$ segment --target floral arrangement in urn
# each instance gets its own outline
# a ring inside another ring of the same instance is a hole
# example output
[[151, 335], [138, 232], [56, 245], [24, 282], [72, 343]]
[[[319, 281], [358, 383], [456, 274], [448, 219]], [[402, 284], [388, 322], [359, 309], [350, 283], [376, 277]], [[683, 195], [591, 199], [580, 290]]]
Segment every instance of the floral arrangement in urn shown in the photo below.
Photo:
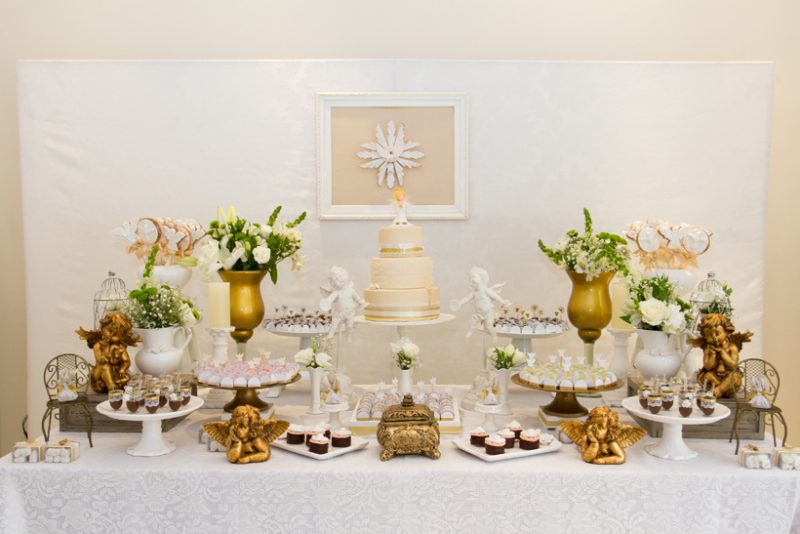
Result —
[[686, 329], [690, 321], [688, 316], [689, 304], [677, 296], [675, 286], [665, 275], [651, 278], [645, 278], [634, 284], [629, 290], [629, 298], [625, 305], [625, 314], [622, 319], [637, 328], [644, 330], [659, 331], [669, 334], [681, 333]]
[[404, 337], [395, 342], [390, 343], [391, 349], [394, 355], [395, 363], [400, 370], [410, 370], [413, 368], [422, 366], [419, 357], [420, 348], [409, 339]]
[[129, 299], [124, 308], [124, 312], [130, 319], [134, 328], [147, 329], [157, 329], [177, 326], [190, 327], [197, 323], [200, 318], [200, 314], [190, 299], [182, 295], [180, 290], [166, 284], [160, 284], [153, 280], [152, 276], [153, 270], [159, 251], [159, 245], [154, 245], [146, 262], [142, 279], [138, 287], [129, 293]]
[[592, 220], [589, 210], [584, 207], [584, 233], [582, 234], [575, 230], [569, 230], [563, 238], [556, 243], [552, 248], [545, 245], [541, 238], [538, 242], [538, 246], [546, 256], [558, 266], [570, 272], [585, 274], [588, 282], [605, 272], [619, 272], [626, 276], [630, 275], [630, 253], [627, 246], [627, 241], [619, 235], [607, 232], [594, 233]]
[[293, 271], [302, 268], [302, 258], [299, 253], [302, 245], [302, 237], [297, 227], [306, 217], [306, 212], [301, 213], [297, 218], [289, 222], [282, 223], [277, 220], [283, 206], [276, 207], [265, 223], [251, 222], [238, 216], [235, 208], [231, 206], [226, 213], [222, 208], [218, 208], [218, 218], [210, 223], [207, 235], [212, 238], [205, 242], [196, 253], [199, 263], [208, 276], [221, 269], [228, 271], [268, 271], [271, 279], [275, 285], [278, 279], [277, 265], [287, 258], [291, 258]]
[[527, 361], [525, 354], [511, 344], [510, 344], [505, 347], [493, 347], [488, 353], [488, 358], [493, 368], [499, 370], [506, 369], [510, 369], [521, 365]]

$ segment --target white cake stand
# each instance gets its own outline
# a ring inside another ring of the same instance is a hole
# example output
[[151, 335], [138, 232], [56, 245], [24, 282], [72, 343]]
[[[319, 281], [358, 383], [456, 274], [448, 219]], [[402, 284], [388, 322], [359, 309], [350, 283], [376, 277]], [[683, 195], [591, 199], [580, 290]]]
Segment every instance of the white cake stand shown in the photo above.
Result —
[[376, 321], [368, 320], [362, 315], [355, 318], [355, 322], [359, 324], [371, 325], [389, 327], [393, 327], [397, 329], [398, 338], [407, 337], [408, 328], [439, 325], [455, 320], [455, 316], [451, 314], [441, 313], [438, 318], [429, 320], [413, 321]]
[[663, 437], [657, 442], [646, 447], [648, 453], [659, 458], [670, 460], [688, 460], [696, 457], [698, 453], [689, 448], [683, 440], [682, 433], [682, 425], [699, 425], [715, 423], [731, 415], [730, 409], [720, 403], [716, 404], [714, 413], [709, 416], [704, 416], [693, 400], [693, 411], [689, 417], [682, 417], [678, 411], [677, 399], [672, 409], [667, 411], [663, 410], [657, 414], [652, 414], [649, 410], [641, 408], [638, 396], [632, 396], [622, 400], [622, 406], [631, 414], [646, 420], [663, 423]]
[[150, 415], [143, 406], [135, 413], [129, 412], [124, 405], [120, 410], [114, 411], [107, 400], [95, 406], [98, 412], [112, 419], [127, 421], [142, 421], [142, 427], [141, 438], [137, 444], [127, 449], [128, 455], [149, 457], [165, 455], [175, 450], [175, 444], [164, 439], [162, 432], [162, 420], [171, 419], [188, 415], [203, 406], [204, 400], [198, 397], [192, 396], [189, 403], [177, 411], [172, 411], [167, 404], [156, 412]]

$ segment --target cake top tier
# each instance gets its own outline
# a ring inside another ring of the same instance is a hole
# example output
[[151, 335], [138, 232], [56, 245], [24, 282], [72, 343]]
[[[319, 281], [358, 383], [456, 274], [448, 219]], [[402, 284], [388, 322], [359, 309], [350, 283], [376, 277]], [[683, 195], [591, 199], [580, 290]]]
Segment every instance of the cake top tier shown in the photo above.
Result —
[[418, 257], [424, 255], [423, 240], [423, 231], [422, 227], [409, 224], [395, 224], [379, 228], [380, 257]]

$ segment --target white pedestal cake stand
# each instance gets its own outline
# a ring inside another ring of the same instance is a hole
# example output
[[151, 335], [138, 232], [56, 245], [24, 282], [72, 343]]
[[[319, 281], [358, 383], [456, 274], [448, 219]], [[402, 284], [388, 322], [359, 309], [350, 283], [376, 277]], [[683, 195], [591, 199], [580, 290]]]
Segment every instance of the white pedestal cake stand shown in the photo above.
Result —
[[682, 437], [682, 425], [699, 425], [715, 423], [729, 416], [731, 412], [729, 408], [717, 402], [713, 415], [705, 416], [694, 403], [692, 414], [688, 417], [682, 417], [678, 411], [677, 401], [670, 411], [663, 410], [657, 414], [653, 414], [648, 410], [640, 407], [638, 396], [632, 396], [623, 400], [622, 405], [629, 413], [643, 419], [662, 423], [663, 427], [662, 438], [657, 442], [646, 447], [648, 453], [659, 458], [670, 460], [688, 460], [696, 457], [697, 453], [686, 445]]
[[439, 317], [431, 320], [413, 321], [374, 321], [365, 319], [363, 315], [355, 318], [355, 323], [362, 324], [389, 327], [393, 327], [397, 329], [398, 338], [407, 337], [409, 327], [433, 326], [443, 324], [454, 320], [455, 316], [451, 314], [441, 313]]
[[98, 404], [96, 408], [98, 412], [112, 419], [127, 421], [141, 421], [142, 425], [141, 438], [137, 444], [127, 449], [128, 455], [149, 457], [165, 455], [175, 450], [175, 444], [164, 439], [162, 432], [162, 420], [171, 419], [187, 415], [202, 407], [204, 402], [201, 398], [192, 396], [190, 401], [185, 407], [173, 412], [167, 405], [159, 409], [156, 413], [150, 414], [142, 407], [135, 413], [129, 412], [124, 405], [119, 411], [112, 410], [108, 400]]

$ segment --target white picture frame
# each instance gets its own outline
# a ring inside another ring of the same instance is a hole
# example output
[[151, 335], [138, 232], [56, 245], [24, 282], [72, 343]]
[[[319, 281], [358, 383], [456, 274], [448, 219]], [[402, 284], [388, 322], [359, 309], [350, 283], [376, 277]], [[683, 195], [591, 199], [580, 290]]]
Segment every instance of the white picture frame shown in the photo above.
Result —
[[453, 109], [453, 148], [452, 177], [446, 177], [447, 181], [452, 179], [453, 203], [415, 205], [413, 196], [409, 197], [410, 205], [408, 211], [409, 218], [420, 220], [466, 220], [468, 216], [468, 99], [467, 93], [447, 92], [417, 92], [413, 93], [401, 92], [319, 92], [317, 96], [317, 145], [318, 185], [317, 198], [318, 218], [324, 220], [391, 220], [396, 212], [387, 189], [386, 203], [380, 204], [335, 204], [333, 191], [332, 144], [332, 110], [336, 108], [401, 108], [448, 107]]

